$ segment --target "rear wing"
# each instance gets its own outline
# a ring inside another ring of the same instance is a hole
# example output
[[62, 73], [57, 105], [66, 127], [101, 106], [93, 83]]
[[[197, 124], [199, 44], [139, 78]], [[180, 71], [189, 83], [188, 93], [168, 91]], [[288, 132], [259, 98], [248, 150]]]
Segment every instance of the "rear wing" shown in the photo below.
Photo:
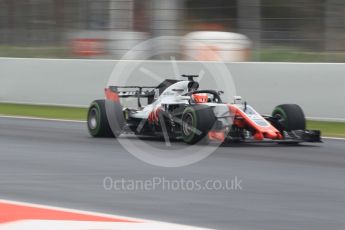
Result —
[[134, 97], [138, 99], [138, 106], [140, 109], [141, 105], [141, 98], [147, 98], [147, 103], [150, 104], [154, 101], [154, 98], [156, 94], [157, 87], [153, 86], [109, 86], [109, 87], [105, 89], [106, 98], [112, 100], [119, 101], [119, 98], [125, 98]]
[[154, 101], [155, 97], [157, 97], [167, 88], [173, 84], [177, 83], [180, 80], [172, 79], [166, 79], [157, 86], [109, 86], [109, 87], [105, 89], [106, 98], [111, 100], [118, 101], [119, 101], [120, 98], [124, 98], [135, 97], [138, 99], [138, 105], [139, 109], [141, 107], [141, 103], [140, 99], [143, 98], [147, 98], [147, 103], [150, 104]]

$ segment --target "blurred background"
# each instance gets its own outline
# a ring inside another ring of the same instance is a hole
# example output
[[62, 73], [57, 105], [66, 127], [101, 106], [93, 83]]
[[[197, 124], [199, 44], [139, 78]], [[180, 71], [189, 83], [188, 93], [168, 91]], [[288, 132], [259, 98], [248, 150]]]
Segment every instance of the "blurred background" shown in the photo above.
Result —
[[[165, 59], [169, 56], [155, 55], [159, 49], [169, 49], [176, 59], [222, 60], [229, 61], [273, 61], [312, 62], [345, 62], [345, 2], [341, 0], [186, 0], [0, 0], [0, 57], [80, 58], [122, 59], [124, 54], [140, 43], [148, 39], [163, 36], [174, 36], [153, 41], [159, 43], [149, 46], [141, 46], [133, 49], [137, 52], [143, 53], [153, 59]], [[134, 55], [127, 55], [124, 59], [137, 59], [142, 57], [134, 52]], [[174, 42], [166, 41], [173, 38]]]

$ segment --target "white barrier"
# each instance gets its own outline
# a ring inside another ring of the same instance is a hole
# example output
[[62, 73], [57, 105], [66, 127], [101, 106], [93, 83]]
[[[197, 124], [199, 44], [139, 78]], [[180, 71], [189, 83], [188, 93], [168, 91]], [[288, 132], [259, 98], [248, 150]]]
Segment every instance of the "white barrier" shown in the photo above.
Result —
[[[203, 72], [204, 77], [201, 83], [201, 88], [209, 88], [216, 87], [214, 80], [218, 74], [212, 70], [223, 64], [214, 62], [195, 62], [179, 61], [175, 62], [165, 61], [129, 61], [44, 59], [0, 58], [0, 102], [65, 105], [72, 106], [87, 106], [94, 99], [103, 97], [103, 89], [106, 85], [113, 69], [118, 64], [125, 64], [136, 66], [136, 70], [132, 72], [128, 84], [158, 85], [158, 81], [144, 73], [146, 69], [163, 78], [173, 78], [179, 74], [197, 74]], [[301, 105], [308, 117], [327, 120], [345, 120], [345, 95], [344, 91], [345, 83], [345, 64], [309, 63], [226, 63], [226, 68], [230, 71], [235, 83], [237, 94], [240, 95], [260, 112], [267, 114], [271, 112], [274, 106], [283, 103], [296, 103]], [[228, 101], [233, 100], [227, 94]]]

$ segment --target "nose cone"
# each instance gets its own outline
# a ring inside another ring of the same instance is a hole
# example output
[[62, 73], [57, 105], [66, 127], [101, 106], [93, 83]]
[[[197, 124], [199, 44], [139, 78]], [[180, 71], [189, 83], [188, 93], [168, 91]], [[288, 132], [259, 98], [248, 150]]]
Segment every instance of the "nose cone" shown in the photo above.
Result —
[[265, 137], [271, 139], [280, 139], [279, 136], [279, 134], [273, 131], [269, 131], [265, 133]]

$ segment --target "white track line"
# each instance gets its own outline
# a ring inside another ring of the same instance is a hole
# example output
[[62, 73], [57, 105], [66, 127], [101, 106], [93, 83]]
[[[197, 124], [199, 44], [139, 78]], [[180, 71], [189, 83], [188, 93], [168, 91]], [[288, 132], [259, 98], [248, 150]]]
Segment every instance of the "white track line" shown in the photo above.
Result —
[[4, 115], [0, 115], [0, 118], [7, 118], [20, 119], [35, 120], [52, 121], [68, 122], [85, 123], [86, 123], [86, 121], [78, 120], [59, 119], [49, 118], [38, 117], [24, 116], [18, 116]]
[[[50, 121], [67, 122], [84, 123], [86, 123], [86, 121], [77, 120], [59, 119], [46, 118], [38, 117], [23, 116], [19, 116], [1, 115], [0, 113], [0, 118], [7, 118], [20, 119], [35, 120]], [[345, 140], [345, 138], [337, 137], [330, 137], [324, 136], [321, 138], [325, 139], [334, 140]]]
[[345, 138], [335, 137], [322, 137], [323, 139], [336, 140], [345, 140]]

